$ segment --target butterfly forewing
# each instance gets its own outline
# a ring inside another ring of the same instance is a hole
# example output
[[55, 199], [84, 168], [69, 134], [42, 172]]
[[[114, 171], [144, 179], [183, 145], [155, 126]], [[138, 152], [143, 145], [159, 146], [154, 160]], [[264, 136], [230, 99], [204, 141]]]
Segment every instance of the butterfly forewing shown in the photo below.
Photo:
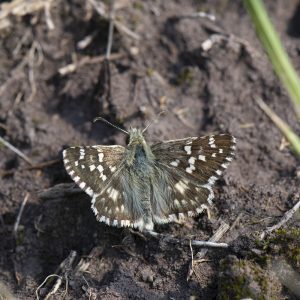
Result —
[[192, 137], [184, 139], [162, 142], [155, 144], [151, 147], [152, 151], [156, 158], [157, 163], [169, 168], [177, 172], [179, 170], [184, 173], [184, 177], [197, 180], [198, 184], [202, 185], [207, 184], [213, 185], [215, 181], [227, 167], [233, 158], [235, 149], [235, 138], [228, 134], [220, 134], [218, 135], [214, 135], [199, 137]]
[[64, 163], [66, 170], [71, 177], [88, 195], [92, 197], [96, 194], [100, 194], [103, 189], [109, 184], [113, 176], [116, 176], [120, 170], [120, 166], [124, 155], [125, 148], [121, 146], [97, 146], [75, 147], [69, 148], [63, 151]]

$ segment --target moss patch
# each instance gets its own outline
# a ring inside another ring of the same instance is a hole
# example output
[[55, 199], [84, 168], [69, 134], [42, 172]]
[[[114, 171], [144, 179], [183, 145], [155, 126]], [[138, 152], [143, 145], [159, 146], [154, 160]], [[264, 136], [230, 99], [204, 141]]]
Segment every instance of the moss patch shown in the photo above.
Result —
[[273, 275], [271, 272], [264, 270], [257, 264], [248, 260], [241, 260], [234, 256], [229, 256], [220, 262], [220, 270], [218, 284], [218, 300], [223, 300], [236, 299], [249, 298], [262, 300], [267, 299], [278, 299], [279, 294], [281, 289], [281, 285]]
[[264, 242], [263, 247], [267, 255], [281, 255], [296, 269], [300, 272], [300, 228], [293, 227], [286, 229], [280, 229], [278, 230]]

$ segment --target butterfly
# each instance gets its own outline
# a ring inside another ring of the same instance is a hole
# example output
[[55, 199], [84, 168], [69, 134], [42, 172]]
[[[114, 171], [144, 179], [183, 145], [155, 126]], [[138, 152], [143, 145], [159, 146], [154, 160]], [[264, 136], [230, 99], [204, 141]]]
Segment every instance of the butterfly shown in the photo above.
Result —
[[[214, 197], [213, 185], [230, 163], [235, 155], [236, 140], [231, 134], [220, 134], [186, 138], [159, 142], [149, 146], [144, 137], [144, 132], [148, 127], [143, 130], [132, 128], [128, 131], [118, 128], [130, 136], [127, 148], [119, 145], [100, 145], [71, 147], [63, 151], [63, 159], [66, 170], [76, 184], [92, 198], [92, 209], [96, 216], [97, 220], [112, 226], [137, 228], [141, 231], [145, 230], [152, 231], [155, 224], [161, 224], [183, 219], [187, 216], [191, 217], [199, 214], [211, 204]], [[115, 126], [101, 118], [96, 118], [103, 120], [113, 126]]]

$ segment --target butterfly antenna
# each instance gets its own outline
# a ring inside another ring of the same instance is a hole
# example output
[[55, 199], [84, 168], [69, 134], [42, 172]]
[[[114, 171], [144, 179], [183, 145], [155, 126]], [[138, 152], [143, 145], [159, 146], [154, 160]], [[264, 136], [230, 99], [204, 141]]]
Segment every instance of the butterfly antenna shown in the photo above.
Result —
[[159, 112], [155, 118], [143, 129], [142, 133], [143, 133], [156, 121], [157, 121], [162, 114], [166, 113], [165, 109], [164, 111]]
[[98, 117], [94, 119], [93, 122], [95, 122], [99, 120], [100, 120], [106, 123], [107, 124], [108, 124], [113, 127], [127, 134], [129, 134], [127, 131], [111, 123], [105, 119], [101, 117]]

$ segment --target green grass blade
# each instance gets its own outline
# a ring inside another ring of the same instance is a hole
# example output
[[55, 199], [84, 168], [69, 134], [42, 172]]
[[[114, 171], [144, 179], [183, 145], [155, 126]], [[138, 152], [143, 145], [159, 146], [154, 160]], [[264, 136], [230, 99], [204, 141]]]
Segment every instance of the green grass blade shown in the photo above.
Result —
[[266, 10], [261, 0], [244, 0], [244, 3], [248, 11], [251, 16], [259, 37], [264, 47], [267, 52], [277, 75], [280, 79], [284, 85], [288, 92], [294, 104], [295, 109], [298, 116], [300, 119], [300, 79], [291, 63], [287, 54], [282, 45], [278, 35], [273, 26], [269, 18]]

